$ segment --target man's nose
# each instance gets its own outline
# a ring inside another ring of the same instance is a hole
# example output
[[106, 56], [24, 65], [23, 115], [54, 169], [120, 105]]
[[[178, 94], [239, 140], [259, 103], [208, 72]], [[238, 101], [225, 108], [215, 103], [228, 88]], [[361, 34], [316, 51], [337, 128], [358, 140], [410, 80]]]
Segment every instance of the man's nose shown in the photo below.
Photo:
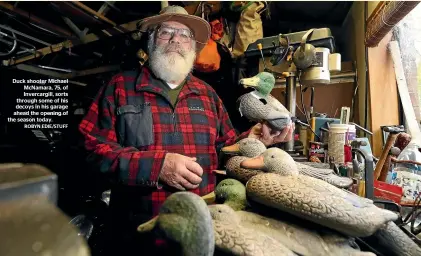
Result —
[[182, 43], [182, 39], [181, 36], [176, 33], [175, 32], [171, 38], [170, 37], [170, 42], [173, 43]]

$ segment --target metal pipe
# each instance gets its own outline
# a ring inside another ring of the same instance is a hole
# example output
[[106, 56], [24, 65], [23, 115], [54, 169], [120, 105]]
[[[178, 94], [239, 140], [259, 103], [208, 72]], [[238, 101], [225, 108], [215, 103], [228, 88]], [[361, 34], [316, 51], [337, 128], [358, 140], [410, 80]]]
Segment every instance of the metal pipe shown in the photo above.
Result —
[[52, 44], [46, 42], [33, 37], [18, 31], [14, 29], [0, 24], [0, 28], [16, 33], [18, 35], [20, 35], [27, 38], [44, 45], [49, 46]]
[[353, 122], [350, 122], [349, 124], [357, 126], [355, 127], [361, 130], [367, 134], [372, 135], [373, 135], [373, 133], [366, 129], [360, 126]]
[[[287, 90], [286, 97], [286, 102], [287, 108], [290, 112], [292, 116], [296, 116], [296, 77], [294, 76], [288, 76], [286, 79], [286, 92]], [[292, 140], [286, 143], [285, 147], [285, 151], [289, 152], [293, 152], [294, 150], [294, 138], [292, 138]]]
[[353, 147], [352, 152], [360, 154], [364, 159], [365, 163], [364, 165], [365, 167], [365, 197], [372, 200], [375, 199], [374, 194], [374, 169], [373, 156], [364, 150], [358, 148], [354, 148]]
[[91, 14], [95, 18], [107, 23], [113, 26], [117, 26], [117, 24], [99, 13], [96, 11], [92, 9], [80, 2], [76, 1], [72, 2], [71, 3], [83, 10]]
[[39, 65], [37, 66], [44, 69], [48, 69], [52, 70], [65, 72], [70, 73], [73, 71], [69, 69], [64, 69], [52, 67]]

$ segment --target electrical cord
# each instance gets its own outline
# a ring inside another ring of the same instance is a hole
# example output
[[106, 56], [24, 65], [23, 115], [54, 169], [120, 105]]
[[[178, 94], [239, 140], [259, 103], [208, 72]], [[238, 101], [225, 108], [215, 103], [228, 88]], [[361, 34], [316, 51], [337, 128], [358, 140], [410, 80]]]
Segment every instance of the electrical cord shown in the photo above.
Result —
[[303, 95], [302, 91], [303, 91], [302, 85], [300, 77], [301, 77], [301, 72], [300, 70], [298, 75], [299, 76], [297, 76], [300, 87], [300, 93], [301, 103], [303, 108], [304, 114], [305, 112], [305, 117], [308, 124], [310, 123], [308, 117], [307, 113], [303, 100]]
[[301, 71], [299, 71], [297, 76], [300, 87], [300, 94], [301, 102], [304, 113], [307, 123], [304, 123], [297, 118], [296, 118], [295, 122], [299, 124], [309, 128], [314, 135], [321, 141], [321, 139], [317, 133], [313, 130], [310, 124], [310, 122], [308, 118], [307, 112], [303, 101], [303, 95], [302, 90], [303, 92], [300, 76], [301, 78]]

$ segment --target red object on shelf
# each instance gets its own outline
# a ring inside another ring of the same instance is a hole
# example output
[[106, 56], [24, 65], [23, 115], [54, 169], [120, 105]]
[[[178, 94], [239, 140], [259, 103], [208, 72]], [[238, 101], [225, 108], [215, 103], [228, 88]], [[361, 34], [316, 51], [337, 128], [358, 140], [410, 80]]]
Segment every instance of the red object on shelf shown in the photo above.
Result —
[[390, 184], [381, 181], [375, 180], [374, 183], [374, 196], [377, 198], [385, 199], [387, 200], [391, 200], [398, 204], [400, 204], [402, 196], [403, 196], [403, 191], [402, 187], [395, 185]]
[[345, 163], [352, 162], [352, 147], [349, 145], [344, 145], [344, 161]]

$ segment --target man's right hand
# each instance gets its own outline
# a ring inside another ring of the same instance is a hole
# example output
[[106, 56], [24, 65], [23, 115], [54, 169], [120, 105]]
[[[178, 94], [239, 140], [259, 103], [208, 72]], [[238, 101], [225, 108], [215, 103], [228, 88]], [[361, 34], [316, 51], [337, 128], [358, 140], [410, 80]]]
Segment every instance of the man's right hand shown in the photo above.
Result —
[[172, 187], [176, 188], [180, 190], [189, 190], [194, 189], [198, 187], [202, 180], [203, 168], [196, 162], [196, 158], [192, 158], [180, 154], [174, 153], [167, 153], [165, 158], [159, 179], [162, 182]]

